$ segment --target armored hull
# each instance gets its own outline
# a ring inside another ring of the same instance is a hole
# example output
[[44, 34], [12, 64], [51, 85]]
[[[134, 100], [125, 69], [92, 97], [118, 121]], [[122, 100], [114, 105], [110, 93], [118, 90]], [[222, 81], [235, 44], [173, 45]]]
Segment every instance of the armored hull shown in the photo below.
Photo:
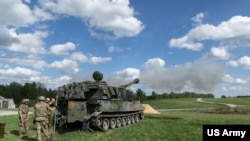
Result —
[[80, 83], [74, 83], [62, 86], [58, 88], [57, 110], [56, 115], [55, 121], [57, 128], [63, 127], [65, 124], [74, 122], [78, 121], [82, 122], [82, 130], [90, 130], [92, 131], [97, 129], [105, 131], [109, 129], [118, 128], [131, 124], [137, 123], [144, 118], [143, 112], [144, 108], [139, 100], [126, 100], [126, 87], [130, 86], [130, 85], [139, 83], [139, 79], [136, 79], [128, 84], [122, 85], [118, 87], [110, 86], [104, 81], [102, 81], [102, 74], [99, 72], [94, 72], [93, 77], [96, 81], [84, 81]]

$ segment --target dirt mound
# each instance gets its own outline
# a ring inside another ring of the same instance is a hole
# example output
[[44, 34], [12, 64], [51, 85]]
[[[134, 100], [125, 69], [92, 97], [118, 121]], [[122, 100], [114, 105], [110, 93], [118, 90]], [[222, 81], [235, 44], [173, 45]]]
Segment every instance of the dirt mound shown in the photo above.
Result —
[[159, 112], [150, 106], [151, 105], [146, 104], [142, 104], [145, 108], [144, 113], [151, 114], [160, 114], [160, 112]]

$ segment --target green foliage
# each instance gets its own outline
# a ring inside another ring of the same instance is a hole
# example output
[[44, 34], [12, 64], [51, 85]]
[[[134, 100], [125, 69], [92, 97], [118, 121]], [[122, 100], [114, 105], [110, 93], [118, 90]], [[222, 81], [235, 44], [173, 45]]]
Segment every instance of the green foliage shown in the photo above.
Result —
[[145, 101], [147, 98], [146, 94], [145, 93], [145, 92], [140, 89], [139, 88], [136, 92], [136, 96], [139, 98], [140, 98], [141, 101]]
[[[6, 98], [13, 98], [15, 104], [18, 106], [23, 98], [27, 98], [31, 100], [32, 101], [36, 101], [38, 96], [42, 95], [46, 97], [50, 97], [51, 98], [56, 96], [56, 91], [54, 90], [53, 92], [51, 89], [47, 90], [43, 84], [38, 82], [26, 83], [23, 85], [20, 84], [16, 82], [13, 82], [8, 85], [0, 85], [0, 96], [2, 96]], [[33, 105], [35, 103], [33, 102], [29, 103]]]

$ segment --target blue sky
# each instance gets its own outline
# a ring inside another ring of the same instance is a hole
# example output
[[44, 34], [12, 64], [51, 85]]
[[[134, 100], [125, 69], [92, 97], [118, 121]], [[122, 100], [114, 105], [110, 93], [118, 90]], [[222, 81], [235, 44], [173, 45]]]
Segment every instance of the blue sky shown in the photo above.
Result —
[[203, 0], [191, 0], [187, 1], [179, 0], [157, 0], [153, 1], [131, 0], [74, 0], [70, 1], [64, 0], [40, 0], [36, 1], [26, 0], [0, 1], [0, 10], [1, 14], [0, 23], [0, 84], [8, 84], [15, 81], [22, 84], [35, 81], [43, 83], [46, 87], [54, 89], [64, 84], [92, 79], [92, 72], [98, 70], [104, 73], [104, 80], [113, 85], [120, 85], [136, 78], [141, 79], [140, 84], [131, 88], [135, 90], [139, 88], [143, 90], [149, 95], [154, 91], [161, 93], [192, 91], [202, 93], [212, 93], [217, 97], [225, 96], [249, 95], [250, 76], [249, 72], [250, 66], [250, 12], [249, 7], [250, 1], [246, 0], [236, 1], [221, 0], [217, 1]]

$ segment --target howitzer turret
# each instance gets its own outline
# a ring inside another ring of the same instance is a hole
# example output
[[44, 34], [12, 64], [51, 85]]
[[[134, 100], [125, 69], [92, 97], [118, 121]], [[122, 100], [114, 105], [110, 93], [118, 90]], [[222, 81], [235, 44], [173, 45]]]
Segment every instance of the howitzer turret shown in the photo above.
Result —
[[134, 79], [133, 81], [123, 85], [120, 85], [119, 88], [126, 88], [134, 84], [138, 84], [139, 83], [139, 79], [137, 78], [138, 79]]
[[139, 83], [139, 79], [134, 79], [133, 81], [118, 87], [108, 85], [103, 79], [103, 75], [100, 71], [95, 71], [92, 76], [95, 81], [83, 81], [78, 83], [74, 82], [63, 86], [58, 88], [57, 114], [55, 120], [57, 126], [55, 127], [59, 128], [69, 123], [79, 121], [83, 123], [82, 128], [84, 130], [92, 130], [96, 129], [105, 130], [116, 128], [130, 124], [138, 122], [144, 118], [143, 114], [144, 108], [141, 103], [137, 100], [131, 101], [126, 100], [126, 88], [131, 85]]

